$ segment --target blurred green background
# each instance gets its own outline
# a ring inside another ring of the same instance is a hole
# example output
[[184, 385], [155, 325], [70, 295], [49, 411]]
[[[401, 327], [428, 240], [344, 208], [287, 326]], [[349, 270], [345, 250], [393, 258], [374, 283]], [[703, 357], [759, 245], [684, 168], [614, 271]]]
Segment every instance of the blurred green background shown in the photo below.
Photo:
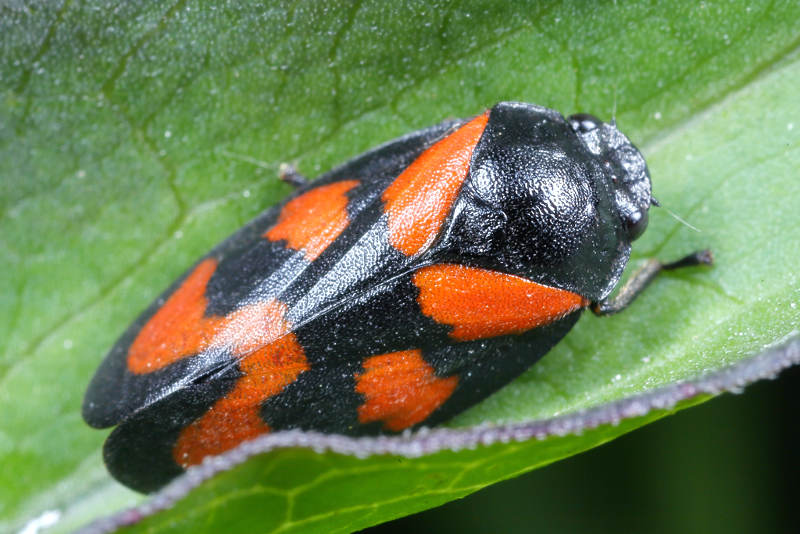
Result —
[[666, 533], [797, 533], [797, 488], [800, 472], [798, 418], [800, 382], [800, 368], [794, 366], [774, 381], [762, 381], [748, 388], [745, 395], [725, 395], [663, 419], [599, 447], [488, 488], [444, 506], [364, 530], [363, 534], [388, 534], [418, 532], [521, 533]]

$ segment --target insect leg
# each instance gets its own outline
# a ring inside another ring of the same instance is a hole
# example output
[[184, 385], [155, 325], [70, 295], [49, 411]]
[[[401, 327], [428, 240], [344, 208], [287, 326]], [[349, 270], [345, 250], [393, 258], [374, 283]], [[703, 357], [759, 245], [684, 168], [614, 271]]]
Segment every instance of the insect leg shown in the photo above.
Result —
[[304, 175], [298, 172], [294, 166], [288, 163], [281, 163], [279, 169], [279, 178], [286, 183], [296, 188], [298, 188], [306, 184], [308, 180]]
[[694, 252], [672, 263], [663, 263], [656, 259], [650, 259], [627, 281], [615, 296], [606, 298], [600, 301], [592, 303], [591, 309], [594, 314], [600, 316], [611, 315], [621, 311], [630, 305], [635, 299], [661, 271], [701, 265], [710, 265], [714, 262], [711, 251], [706, 249]]

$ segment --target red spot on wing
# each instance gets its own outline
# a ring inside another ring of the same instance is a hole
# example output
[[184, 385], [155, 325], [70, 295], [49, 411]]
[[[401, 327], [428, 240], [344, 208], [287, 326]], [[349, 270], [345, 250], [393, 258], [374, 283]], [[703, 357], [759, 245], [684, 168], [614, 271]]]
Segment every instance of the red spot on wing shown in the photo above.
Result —
[[589, 304], [588, 300], [572, 292], [542, 285], [520, 277], [493, 271], [451, 264], [438, 264], [423, 268], [415, 273], [413, 279], [420, 291], [418, 302], [423, 313], [438, 322], [452, 326], [451, 337], [460, 342], [509, 334], [517, 334], [554, 321]]
[[127, 362], [128, 369], [133, 373], [138, 374], [153, 372], [185, 357], [197, 354], [208, 347], [216, 332], [220, 322], [219, 317], [203, 317], [208, 303], [205, 294], [207, 284], [217, 267], [217, 261], [210, 258], [199, 263], [184, 281], [142, 328], [129, 348]]
[[393, 431], [400, 431], [425, 420], [430, 414], [450, 397], [458, 382], [457, 376], [442, 378], [435, 376], [433, 367], [424, 360], [420, 350], [416, 349], [374, 356], [366, 359], [363, 364], [364, 372], [356, 376], [356, 391], [365, 396], [365, 401], [358, 409], [359, 421], [363, 424], [382, 420], [386, 429]]
[[201, 417], [182, 430], [173, 449], [173, 458], [179, 465], [186, 467], [200, 463], [207, 456], [219, 454], [270, 430], [260, 415], [261, 404], [297, 379], [298, 375], [309, 368], [304, 352], [295, 335], [291, 333], [291, 325], [285, 320], [286, 306], [277, 300], [247, 306], [231, 315], [219, 337], [218, 343], [229, 346], [240, 359], [239, 366], [243, 374], [234, 387], [226, 396], [218, 401]]
[[204, 289], [217, 267], [216, 260], [208, 259], [200, 263], [141, 330], [129, 349], [128, 367], [131, 372], [139, 374], [152, 372], [183, 358], [207, 351], [219, 350], [239, 358], [239, 367], [243, 375], [229, 393], [213, 405], [207, 413], [182, 430], [173, 449], [175, 462], [185, 467], [199, 463], [205, 457], [223, 452], [246, 440], [269, 431], [268, 425], [260, 418], [260, 406], [263, 401], [279, 392], [309, 368], [304, 352], [286, 319], [286, 305], [274, 299], [246, 305], [226, 316], [203, 316], [207, 305]]
[[467, 175], [473, 151], [485, 128], [488, 118], [488, 111], [466, 124], [425, 151], [397, 177], [381, 196], [385, 204], [384, 209], [388, 216], [389, 240], [393, 247], [408, 256], [416, 255], [433, 241], [444, 223]]
[[359, 184], [358, 180], [346, 180], [318, 187], [307, 192], [288, 202], [281, 212], [276, 224], [262, 236], [272, 241], [285, 240], [290, 248], [304, 251], [307, 259], [312, 262], [334, 241], [349, 224], [349, 220], [346, 208], [348, 203], [346, 193]]
[[[228, 317], [204, 316], [208, 304], [205, 292], [207, 283], [217, 268], [216, 260], [209, 258], [200, 263], [141, 330], [129, 348], [128, 357], [128, 370], [137, 374], [153, 372], [183, 358], [203, 352], [217, 342], [216, 337], [222, 330], [230, 329], [241, 315], [238, 311]], [[276, 224], [264, 236], [271, 240], [286, 240], [289, 247], [304, 251], [306, 258], [312, 261], [339, 236], [349, 223], [346, 209], [348, 201], [346, 193], [360, 183], [355, 180], [349, 180], [318, 187], [290, 201], [283, 209]]]

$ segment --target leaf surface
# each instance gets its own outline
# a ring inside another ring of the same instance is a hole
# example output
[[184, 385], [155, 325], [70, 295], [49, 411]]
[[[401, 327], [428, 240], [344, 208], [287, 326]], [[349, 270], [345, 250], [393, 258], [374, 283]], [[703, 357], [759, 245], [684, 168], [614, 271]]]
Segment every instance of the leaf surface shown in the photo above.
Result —
[[[661, 210], [653, 210], [648, 232], [636, 243], [631, 267], [652, 254], [670, 260], [696, 248], [712, 248], [717, 265], [663, 276], [625, 313], [605, 320], [587, 316], [553, 352], [507, 388], [455, 419], [450, 427], [540, 421], [625, 399], [740, 362], [799, 330], [796, 229], [799, 223], [800, 117], [797, 106], [800, 66], [797, 3], [675, 2], [655, 8], [643, 3], [588, 5], [582, 2], [318, 3], [229, 4], [65, 1], [29, 5], [10, 3], [0, 9], [0, 256], [5, 269], [0, 289], [0, 530], [15, 530], [49, 510], [58, 512], [52, 532], [61, 532], [143, 499], [107, 478], [99, 453], [105, 433], [89, 429], [80, 418], [80, 399], [95, 367], [128, 323], [197, 257], [289, 191], [276, 177], [278, 164], [289, 161], [312, 177], [378, 143], [446, 118], [473, 115], [501, 100], [530, 101], [569, 113], [586, 111], [617, 122], [647, 156], [658, 201], [701, 231], [694, 231]], [[664, 414], [655, 412], [581, 434], [451, 451], [446, 449], [417, 458], [380, 455], [367, 458], [298, 448], [274, 449], [200, 485], [174, 506], [143, 521], [136, 529], [155, 533], [181, 528], [212, 532], [223, 524], [228, 532], [273, 531], [344, 532], [424, 509], [602, 443]]]

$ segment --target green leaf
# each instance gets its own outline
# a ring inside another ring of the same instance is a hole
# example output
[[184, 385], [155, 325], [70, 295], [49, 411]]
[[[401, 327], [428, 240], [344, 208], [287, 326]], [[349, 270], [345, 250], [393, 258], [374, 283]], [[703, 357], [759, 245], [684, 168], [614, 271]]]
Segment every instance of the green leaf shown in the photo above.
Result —
[[[511, 385], [450, 423], [453, 427], [541, 420], [637, 395], [741, 361], [800, 329], [797, 229], [800, 156], [798, 3], [639, 3], [515, 2], [270, 3], [269, 7], [233, 3], [66, 2], [9, 3], [0, 9], [0, 255], [4, 267], [0, 291], [0, 530], [13, 530], [51, 509], [60, 515], [52, 531], [62, 531], [142, 500], [107, 477], [99, 453], [105, 433], [89, 429], [80, 418], [80, 401], [91, 374], [119, 333], [173, 279], [209, 248], [289, 190], [275, 178], [279, 162], [296, 162], [302, 171], [313, 176], [380, 142], [448, 117], [472, 115], [500, 100], [527, 100], [569, 113], [587, 111], [608, 119], [616, 109], [617, 124], [646, 152], [658, 201], [701, 230], [697, 233], [662, 210], [653, 210], [649, 229], [636, 245], [634, 261], [654, 255], [671, 260], [695, 248], [713, 248], [717, 266], [662, 276], [627, 312], [609, 320], [586, 316], [558, 348]], [[160, 532], [181, 528], [248, 533], [256, 523], [262, 530], [344, 532], [427, 508], [607, 441], [666, 413], [656, 412], [582, 434], [436, 453], [413, 459], [398, 455], [366, 458], [297, 448], [275, 449], [205, 482], [172, 508], [146, 519], [138, 529]]]

